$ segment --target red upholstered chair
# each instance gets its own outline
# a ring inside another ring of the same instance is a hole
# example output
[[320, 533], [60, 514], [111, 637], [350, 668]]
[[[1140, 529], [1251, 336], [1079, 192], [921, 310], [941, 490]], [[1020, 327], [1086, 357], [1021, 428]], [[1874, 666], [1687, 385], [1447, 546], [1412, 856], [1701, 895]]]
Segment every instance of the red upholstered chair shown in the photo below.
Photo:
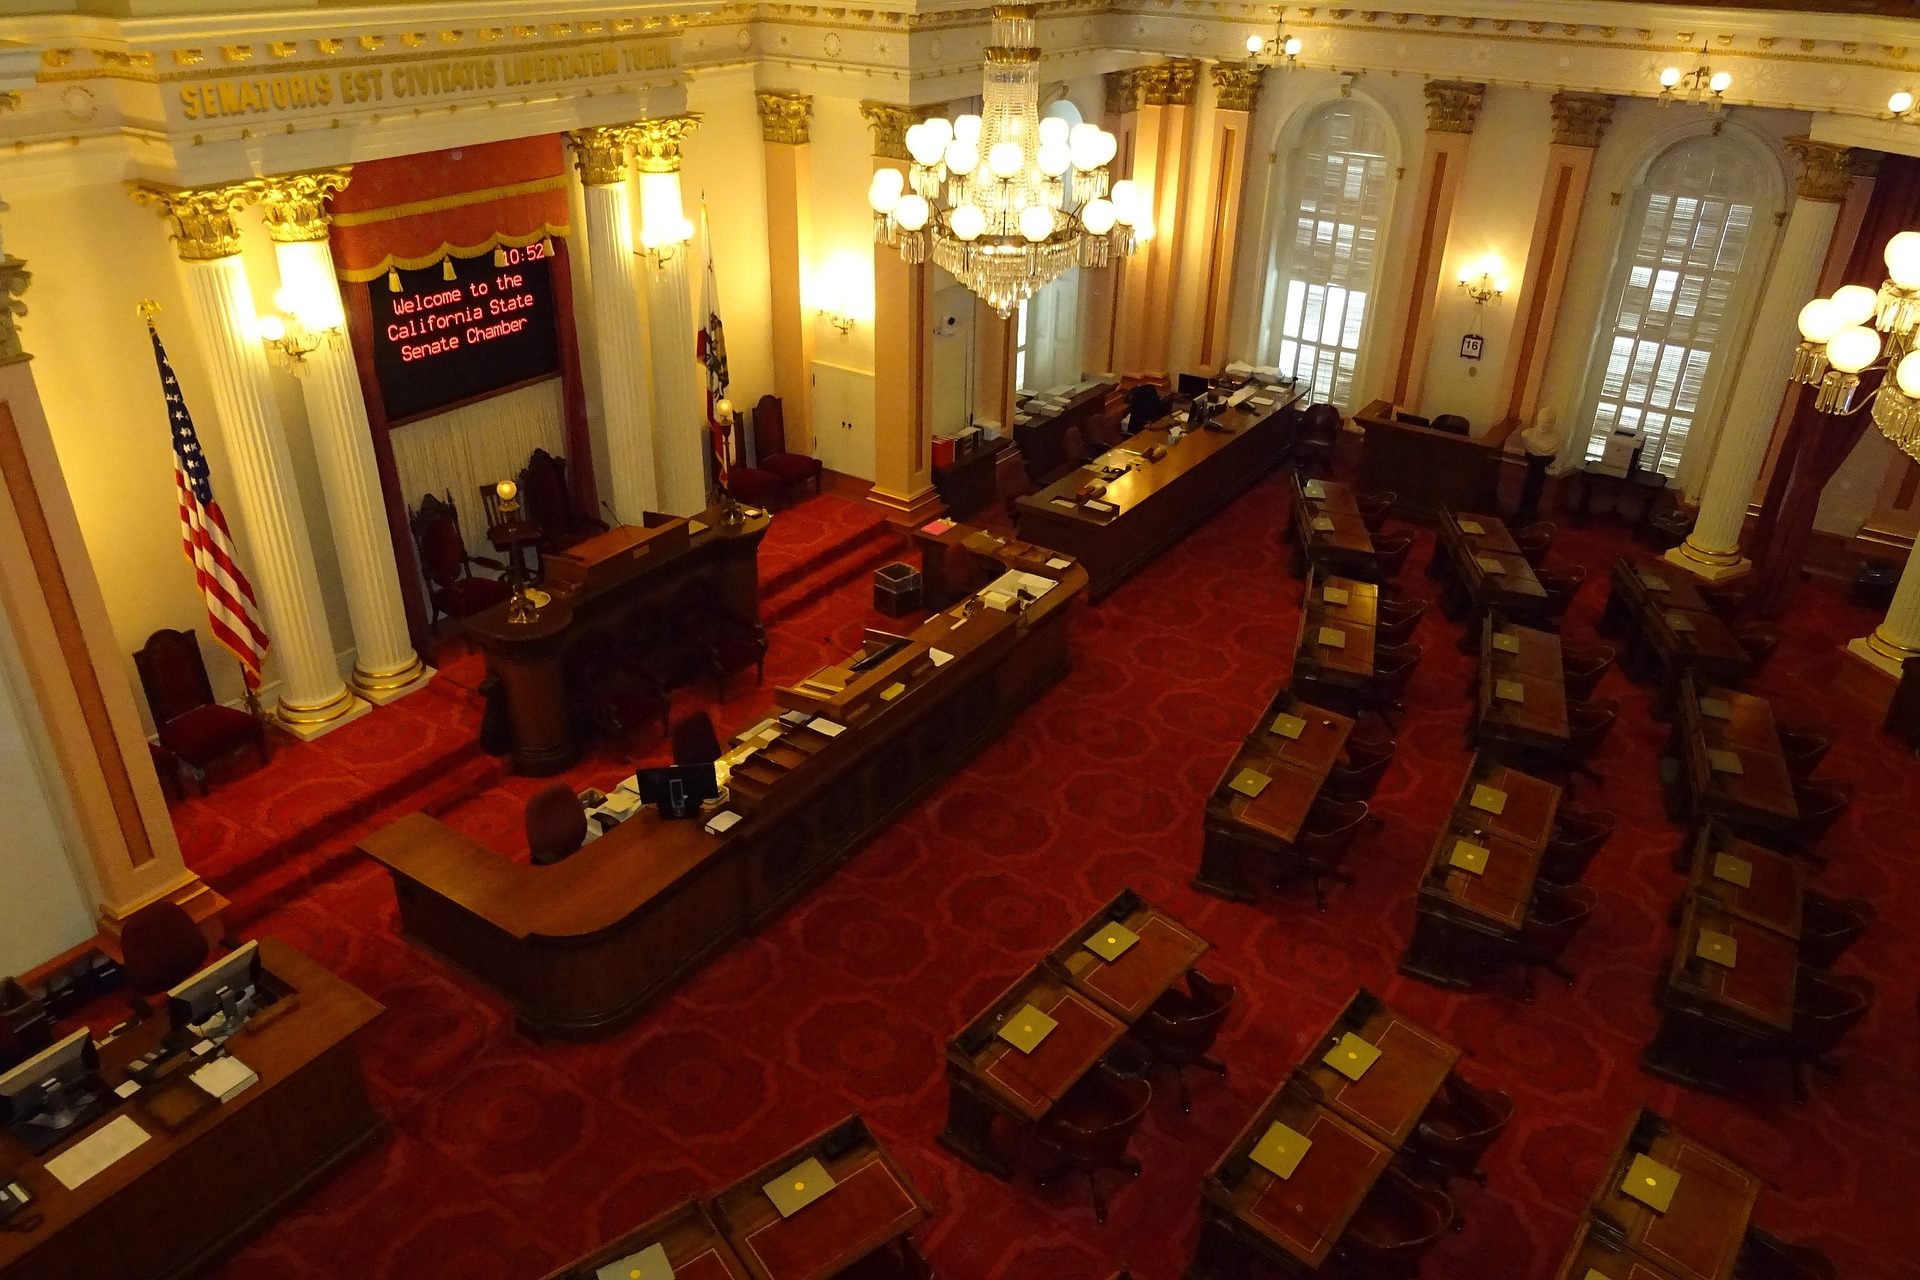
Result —
[[469, 556], [457, 523], [457, 511], [449, 495], [444, 499], [428, 493], [411, 516], [411, 524], [432, 609], [430, 626], [442, 616], [460, 619], [506, 601], [511, 593], [507, 583], [495, 578], [476, 577], [471, 570], [475, 564], [504, 574], [507, 564], [494, 558]]
[[1837, 1280], [1838, 1272], [1830, 1259], [1819, 1249], [1786, 1241], [1750, 1225], [1734, 1268], [1734, 1280]]
[[673, 758], [676, 766], [707, 764], [717, 761], [722, 753], [721, 745], [707, 712], [697, 712], [680, 718], [674, 722], [671, 733]]
[[1864, 1019], [1872, 1007], [1876, 993], [1874, 983], [1863, 977], [1833, 974], [1802, 966], [1797, 975], [1793, 1031], [1783, 1048], [1792, 1069], [1792, 1082], [1796, 1101], [1806, 1101], [1803, 1066], [1811, 1065], [1829, 1076], [1838, 1076], [1840, 1069], [1830, 1058], [1847, 1032]]
[[[1391, 738], [1380, 740], [1349, 740], [1344, 759], [1335, 763], [1323, 784], [1320, 795], [1331, 799], [1350, 802], [1371, 800], [1381, 780], [1397, 755], [1397, 743]], [[1380, 819], [1369, 811], [1366, 820], [1374, 826], [1384, 825]]]
[[575, 695], [584, 701], [601, 732], [620, 740], [657, 721], [664, 735], [670, 728], [671, 697], [658, 678], [644, 668], [632, 656], [600, 648], [588, 653], [575, 668]]
[[1557, 537], [1557, 527], [1550, 521], [1539, 521], [1513, 532], [1512, 536], [1524, 559], [1537, 571], [1544, 565], [1549, 552]]
[[1373, 538], [1375, 557], [1374, 573], [1376, 581], [1383, 581], [1397, 577], [1404, 567], [1415, 539], [1412, 533], [1403, 531], [1376, 534]]
[[1566, 646], [1561, 650], [1566, 693], [1568, 697], [1583, 701], [1590, 698], [1598, 684], [1617, 657], [1617, 652], [1613, 646], [1598, 644], [1591, 646]]
[[765, 509], [774, 509], [784, 505], [789, 497], [785, 482], [772, 472], [743, 465], [729, 467], [727, 488], [735, 500], [744, 504]]
[[144, 647], [132, 656], [156, 726], [160, 745], [193, 770], [203, 795], [207, 793], [205, 775], [212, 766], [235, 751], [252, 746], [263, 765], [268, 758], [265, 727], [255, 715], [216, 703], [195, 632], [161, 629], [150, 635]]
[[1318, 911], [1326, 911], [1325, 885], [1330, 881], [1352, 886], [1357, 882], [1341, 868], [1362, 823], [1368, 818], [1369, 806], [1364, 802], [1322, 798], [1314, 804], [1298, 836], [1287, 851], [1276, 858], [1273, 883], [1277, 889], [1290, 879], [1308, 877], [1313, 883]]
[[1545, 968], [1571, 986], [1576, 976], [1560, 964], [1560, 957], [1596, 909], [1598, 898], [1592, 889], [1579, 885], [1557, 886], [1543, 883], [1538, 886], [1525, 918], [1517, 945], [1509, 954], [1523, 969], [1523, 1001], [1532, 1000], [1534, 969]]
[[1616, 829], [1616, 816], [1611, 810], [1579, 810], [1563, 803], [1557, 811], [1554, 825], [1544, 850], [1539, 872], [1541, 879], [1556, 885], [1574, 884], [1581, 880], [1594, 858]]
[[184, 908], [164, 898], [139, 909], [123, 922], [121, 933], [122, 967], [131, 1005], [140, 1020], [152, 1016], [151, 1000], [191, 977], [205, 964], [210, 948], [203, 933]]
[[930, 1265], [920, 1253], [910, 1236], [901, 1236], [895, 1242], [879, 1249], [846, 1268], [835, 1273], [834, 1280], [934, 1280], [934, 1273]]
[[1852, 803], [1857, 789], [1853, 783], [1844, 779], [1818, 779], [1794, 778], [1794, 788], [1799, 817], [1791, 832], [1793, 838], [1805, 846], [1817, 843]]
[[1423, 653], [1422, 646], [1415, 644], [1376, 645], [1373, 675], [1365, 687], [1364, 698], [1369, 708], [1377, 712], [1390, 727], [1394, 726], [1393, 714], [1405, 711], [1404, 695]]
[[1355, 500], [1361, 519], [1370, 532], [1378, 533], [1397, 499], [1397, 493], [1393, 491], [1377, 491], [1357, 495]]
[[1289, 447], [1292, 460], [1302, 470], [1313, 467], [1330, 469], [1333, 455], [1341, 430], [1342, 416], [1338, 408], [1330, 404], [1315, 404], [1304, 410], [1298, 421]]
[[1116, 1170], [1138, 1178], [1142, 1166], [1127, 1153], [1128, 1144], [1144, 1117], [1152, 1096], [1151, 1084], [1145, 1079], [1119, 1075], [1102, 1064], [1082, 1078], [1049, 1110], [1036, 1129], [1036, 1140], [1058, 1158], [1057, 1166], [1037, 1179], [1042, 1186], [1069, 1172], [1084, 1172], [1091, 1189], [1097, 1222], [1105, 1223], [1108, 1209], [1095, 1174], [1101, 1170]]
[[1801, 963], [1819, 969], [1829, 968], [1858, 940], [1877, 918], [1877, 912], [1872, 902], [1863, 898], [1836, 898], [1808, 889], [1803, 892], [1803, 912], [1799, 954]]
[[520, 476], [525, 514], [543, 532], [539, 547], [543, 555], [563, 550], [608, 529], [606, 522], [578, 510], [574, 494], [567, 478], [567, 460], [536, 448]]
[[1190, 1096], [1183, 1072], [1187, 1067], [1198, 1067], [1225, 1077], [1226, 1065], [1208, 1055], [1234, 1003], [1237, 992], [1233, 983], [1215, 982], [1194, 970], [1186, 974], [1187, 992], [1172, 988], [1160, 997], [1133, 1026], [1132, 1033], [1158, 1063], [1173, 1067], [1182, 1111], [1191, 1111]]
[[788, 451], [785, 440], [782, 401], [769, 393], [758, 400], [753, 417], [758, 467], [776, 476], [790, 490], [796, 486], [810, 482], [817, 494], [820, 490], [823, 465], [817, 458]]
[[1536, 577], [1547, 594], [1540, 608], [1540, 617], [1545, 624], [1556, 630], [1587, 577], [1586, 566], [1575, 565], [1564, 569], [1536, 569]]
[[1408, 597], [1391, 601], [1383, 600], [1378, 603], [1376, 613], [1376, 644], [1400, 645], [1409, 641], [1429, 606], [1429, 601], [1421, 597]]
[[1696, 587], [1698, 595], [1722, 621], [1731, 624], [1743, 611], [1752, 593], [1751, 585], [1720, 584], [1701, 584]]
[[1418, 1166], [1445, 1182], [1454, 1178], [1466, 1178], [1484, 1186], [1488, 1180], [1480, 1160], [1512, 1119], [1515, 1104], [1506, 1092], [1478, 1087], [1457, 1075], [1448, 1074], [1442, 1088], [1420, 1118], [1414, 1136], [1412, 1153]]
[[1590, 767], [1589, 762], [1618, 721], [1620, 705], [1616, 699], [1602, 699], [1589, 702], [1568, 701], [1566, 709], [1569, 728], [1568, 761], [1575, 770], [1595, 778], [1600, 776]]
[[1745, 674], [1749, 677], [1758, 675], [1778, 649], [1781, 641], [1780, 633], [1772, 627], [1756, 623], [1742, 625], [1733, 629], [1734, 636], [1749, 656], [1750, 664]]
[[1359, 1280], [1404, 1280], [1417, 1275], [1421, 1259], [1438, 1243], [1456, 1217], [1451, 1199], [1440, 1190], [1421, 1184], [1397, 1167], [1389, 1165], [1355, 1213], [1339, 1245], [1351, 1274]]
[[150, 757], [165, 798], [169, 803], [177, 803], [185, 798], [180, 778], [181, 762], [173, 752], [157, 743], [149, 742]]
[[545, 785], [528, 800], [525, 809], [525, 829], [533, 865], [549, 865], [563, 860], [578, 850], [584, 842], [587, 832], [586, 813], [579, 799], [566, 783], [557, 781]]
[[1783, 755], [1792, 774], [1799, 777], [1807, 777], [1823, 761], [1837, 737], [1837, 730], [1830, 722], [1818, 720], [1779, 725], [1778, 735]]
[[728, 677], [750, 666], [756, 668], [756, 680], [763, 679], [768, 642], [764, 626], [747, 620], [716, 604], [694, 604], [684, 609], [680, 616], [680, 632], [703, 672], [714, 681], [716, 694], [721, 693]]

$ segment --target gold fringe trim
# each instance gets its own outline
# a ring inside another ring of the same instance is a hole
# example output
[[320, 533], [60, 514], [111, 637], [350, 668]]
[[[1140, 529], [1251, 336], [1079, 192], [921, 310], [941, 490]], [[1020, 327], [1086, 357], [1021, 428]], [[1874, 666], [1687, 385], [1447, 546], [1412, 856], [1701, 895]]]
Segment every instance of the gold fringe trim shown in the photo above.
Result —
[[429, 200], [411, 202], [380, 208], [345, 212], [333, 215], [333, 225], [340, 227], [359, 226], [394, 220], [508, 198], [540, 193], [564, 188], [570, 179], [564, 174], [491, 188], [453, 194]]
[[358, 283], [376, 280], [394, 269], [413, 271], [433, 266], [451, 256], [473, 258], [491, 254], [499, 247], [520, 247], [552, 237], [567, 237], [570, 229], [565, 225], [543, 224], [540, 228], [521, 237], [500, 232], [473, 246], [457, 246], [444, 242], [434, 251], [418, 257], [387, 256], [378, 263], [364, 268], [338, 269], [337, 275], [340, 280]]

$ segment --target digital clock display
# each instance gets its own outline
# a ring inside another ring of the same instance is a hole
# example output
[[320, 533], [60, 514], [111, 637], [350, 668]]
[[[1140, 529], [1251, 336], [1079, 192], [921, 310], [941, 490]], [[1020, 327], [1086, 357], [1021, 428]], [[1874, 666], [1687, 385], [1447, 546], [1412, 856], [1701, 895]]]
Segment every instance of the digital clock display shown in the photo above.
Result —
[[368, 283], [374, 360], [387, 422], [394, 426], [543, 377], [559, 375], [561, 368], [549, 256], [539, 241], [523, 247], [500, 250], [505, 265], [496, 266], [493, 254], [469, 259], [450, 257], [456, 278], [447, 280], [442, 265], [398, 273], [401, 287], [394, 293], [385, 275]]

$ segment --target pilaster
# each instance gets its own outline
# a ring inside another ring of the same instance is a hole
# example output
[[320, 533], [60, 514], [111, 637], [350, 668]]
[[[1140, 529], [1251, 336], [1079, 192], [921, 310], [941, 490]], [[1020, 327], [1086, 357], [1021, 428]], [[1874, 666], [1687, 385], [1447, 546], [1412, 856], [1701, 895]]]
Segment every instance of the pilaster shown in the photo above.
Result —
[[[905, 526], [918, 524], [941, 510], [939, 496], [931, 485], [927, 372], [929, 266], [906, 264], [896, 247], [875, 243], [873, 367], [875, 474], [870, 500], [893, 511], [892, 522]], [[892, 167], [905, 173], [909, 163], [903, 132], [915, 119], [909, 107], [869, 101], [860, 105], [873, 134], [873, 172]]]
[[804, 266], [812, 258], [812, 233], [810, 120], [813, 108], [812, 96], [799, 93], [762, 91], [755, 94], [763, 133], [774, 389], [782, 402], [788, 447], [797, 452], [813, 454], [812, 369], [815, 353], [815, 325], [804, 295]]
[[1442, 285], [1441, 274], [1459, 182], [1464, 172], [1467, 152], [1486, 86], [1478, 82], [1430, 81], [1425, 86], [1428, 120], [1415, 199], [1415, 241], [1410, 261], [1408, 291], [1402, 296], [1390, 399], [1398, 406], [1418, 408], [1433, 338], [1434, 319]]

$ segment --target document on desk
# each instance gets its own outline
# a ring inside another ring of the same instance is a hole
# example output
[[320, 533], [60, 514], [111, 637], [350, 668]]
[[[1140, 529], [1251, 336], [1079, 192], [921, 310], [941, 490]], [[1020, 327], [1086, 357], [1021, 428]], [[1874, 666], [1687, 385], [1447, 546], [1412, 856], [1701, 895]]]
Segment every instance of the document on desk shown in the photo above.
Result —
[[46, 1162], [46, 1169], [70, 1191], [77, 1188], [118, 1161], [149, 1140], [150, 1135], [128, 1115], [121, 1115], [61, 1154]]
[[845, 731], [845, 726], [818, 716], [808, 722], [808, 727], [830, 738], [836, 738]]
[[937, 668], [944, 666], [953, 659], [953, 655], [937, 648], [930, 648], [929, 655], [933, 665]]
[[1484, 536], [1485, 528], [1476, 521], [1466, 520], [1459, 520], [1458, 525], [1461, 532], [1470, 536]]
[[1011, 598], [1023, 590], [1031, 600], [1038, 601], [1058, 585], [1056, 580], [1018, 570], [1009, 570], [983, 588], [983, 592], [994, 592]]
[[599, 1268], [595, 1274], [598, 1280], [674, 1280], [675, 1274], [663, 1246], [657, 1243], [639, 1252]]
[[1502, 561], [1489, 556], [1474, 556], [1475, 562], [1485, 573], [1497, 575], [1504, 575], [1505, 567]]

